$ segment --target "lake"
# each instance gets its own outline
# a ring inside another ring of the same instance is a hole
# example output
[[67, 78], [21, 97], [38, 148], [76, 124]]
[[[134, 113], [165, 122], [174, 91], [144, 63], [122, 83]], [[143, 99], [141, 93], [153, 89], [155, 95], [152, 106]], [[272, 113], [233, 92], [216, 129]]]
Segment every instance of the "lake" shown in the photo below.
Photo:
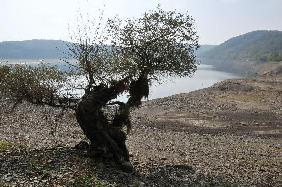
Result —
[[175, 78], [167, 79], [164, 84], [160, 85], [156, 85], [156, 84], [152, 86], [152, 90], [150, 94], [149, 99], [152, 99], [164, 97], [172, 95], [181, 93], [185, 93], [208, 87], [213, 85], [214, 84], [223, 80], [235, 78], [239, 78], [239, 76], [234, 74], [216, 70], [210, 65], [208, 65], [202, 64], [198, 66], [198, 69], [192, 77], [179, 78]]

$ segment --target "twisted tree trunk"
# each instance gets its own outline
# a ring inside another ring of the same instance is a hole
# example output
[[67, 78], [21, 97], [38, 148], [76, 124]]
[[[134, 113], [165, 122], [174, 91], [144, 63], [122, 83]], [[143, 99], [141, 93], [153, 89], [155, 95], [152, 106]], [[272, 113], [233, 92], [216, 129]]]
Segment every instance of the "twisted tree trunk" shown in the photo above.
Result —
[[[143, 96], [148, 96], [148, 82], [147, 77], [142, 76], [136, 81], [131, 81], [129, 88], [125, 87], [125, 81], [123, 80], [110, 87], [104, 85], [96, 86], [92, 90], [85, 93], [78, 105], [76, 112], [76, 117], [78, 122], [84, 133], [90, 141], [89, 151], [92, 156], [112, 159], [126, 170], [130, 172], [133, 168], [129, 161], [129, 153], [125, 143], [126, 139], [126, 133], [122, 129], [123, 126], [130, 128], [129, 112], [131, 107], [136, 107], [140, 105]], [[108, 104], [112, 99], [116, 98], [118, 94], [122, 93], [126, 89], [129, 89], [130, 97], [127, 103], [119, 102], [119, 111], [115, 115], [112, 121], [109, 121], [103, 111], [102, 108]]]
[[90, 148], [95, 154], [108, 157], [112, 156], [117, 163], [121, 163], [124, 161], [129, 161], [128, 151], [127, 151], [125, 143], [126, 137], [120, 126], [113, 126], [108, 120], [102, 110], [102, 109], [107, 103], [118, 95], [118, 90], [114, 87], [99, 86], [83, 96], [82, 99], [78, 105], [76, 112], [76, 117], [78, 122], [84, 133], [91, 142]]

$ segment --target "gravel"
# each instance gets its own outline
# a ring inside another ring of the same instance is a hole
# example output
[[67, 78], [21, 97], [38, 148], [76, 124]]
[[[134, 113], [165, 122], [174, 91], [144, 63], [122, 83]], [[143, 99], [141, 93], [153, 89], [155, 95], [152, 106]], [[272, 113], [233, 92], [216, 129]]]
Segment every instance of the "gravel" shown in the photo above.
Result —
[[60, 110], [45, 106], [35, 106], [24, 102], [11, 111], [12, 105], [8, 100], [2, 99], [0, 103], [0, 186], [282, 186], [282, 132], [281, 125], [282, 101], [281, 92], [282, 88], [281, 79], [259, 79], [231, 80], [219, 83], [210, 88], [193, 92], [145, 102], [142, 107], [132, 112], [133, 130], [129, 135], [127, 142], [135, 172], [131, 173], [123, 173], [114, 163], [106, 163], [88, 158], [85, 152], [77, 150], [73, 147], [85, 138], [75, 120], [75, 114], [71, 111], [66, 111], [62, 114]]

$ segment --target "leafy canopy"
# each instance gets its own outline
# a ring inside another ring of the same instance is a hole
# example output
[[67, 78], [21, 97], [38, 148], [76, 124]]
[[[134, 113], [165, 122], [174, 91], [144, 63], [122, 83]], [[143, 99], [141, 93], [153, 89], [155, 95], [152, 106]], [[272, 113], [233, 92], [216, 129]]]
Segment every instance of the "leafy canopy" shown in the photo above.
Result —
[[136, 19], [129, 19], [125, 21], [122, 21], [117, 18], [109, 20], [109, 32], [111, 35], [114, 52], [113, 52], [115, 60], [113, 64], [118, 73], [128, 76], [137, 76], [143, 73], [145, 73], [152, 77], [156, 75], [160, 76], [164, 75], [187, 76], [196, 70], [196, 61], [194, 53], [198, 46], [198, 37], [193, 25], [194, 21], [188, 14], [184, 14], [173, 11], [165, 11], [158, 7], [156, 11], [150, 11], [144, 14], [143, 17]]
[[192, 74], [196, 69], [196, 58], [194, 54], [195, 50], [199, 47], [198, 42], [198, 37], [195, 30], [193, 18], [187, 14], [179, 13], [175, 11], [165, 11], [158, 7], [157, 10], [147, 12], [141, 18], [122, 20], [117, 17], [113, 19], [109, 19], [104, 25], [102, 16], [94, 22], [87, 21], [88, 28], [81, 26], [75, 37], [73, 37], [76, 41], [74, 45], [70, 47], [70, 55], [74, 58], [78, 60], [78, 69], [86, 76], [89, 86], [101, 83], [109, 85], [116, 81], [126, 78], [126, 77], [133, 80], [138, 78], [142, 74], [148, 75], [150, 79], [165, 76], [187, 76]]

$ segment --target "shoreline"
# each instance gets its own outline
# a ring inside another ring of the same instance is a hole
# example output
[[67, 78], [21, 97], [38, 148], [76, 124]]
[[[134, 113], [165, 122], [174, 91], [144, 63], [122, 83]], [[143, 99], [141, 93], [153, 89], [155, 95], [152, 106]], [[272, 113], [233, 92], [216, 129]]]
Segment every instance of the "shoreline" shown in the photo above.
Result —
[[[223, 133], [245, 135], [278, 138], [282, 138], [282, 118], [278, 115], [282, 114], [282, 76], [272, 77], [259, 77], [240, 79], [230, 79], [219, 82], [210, 87], [197, 90], [187, 93], [182, 93], [162, 98], [145, 101], [141, 108], [136, 111], [136, 115], [145, 116], [150, 123], [155, 123], [157, 128], [164, 129], [169, 127], [165, 123], [173, 122], [183, 128], [179, 129], [191, 132], [218, 134]], [[195, 117], [201, 124], [191, 124], [191, 121], [195, 121]], [[208, 123], [214, 124], [214, 126], [209, 126]], [[264, 130], [269, 132], [263, 133]], [[231, 123], [231, 125], [225, 123]], [[261, 125], [257, 123], [262, 123]]]

